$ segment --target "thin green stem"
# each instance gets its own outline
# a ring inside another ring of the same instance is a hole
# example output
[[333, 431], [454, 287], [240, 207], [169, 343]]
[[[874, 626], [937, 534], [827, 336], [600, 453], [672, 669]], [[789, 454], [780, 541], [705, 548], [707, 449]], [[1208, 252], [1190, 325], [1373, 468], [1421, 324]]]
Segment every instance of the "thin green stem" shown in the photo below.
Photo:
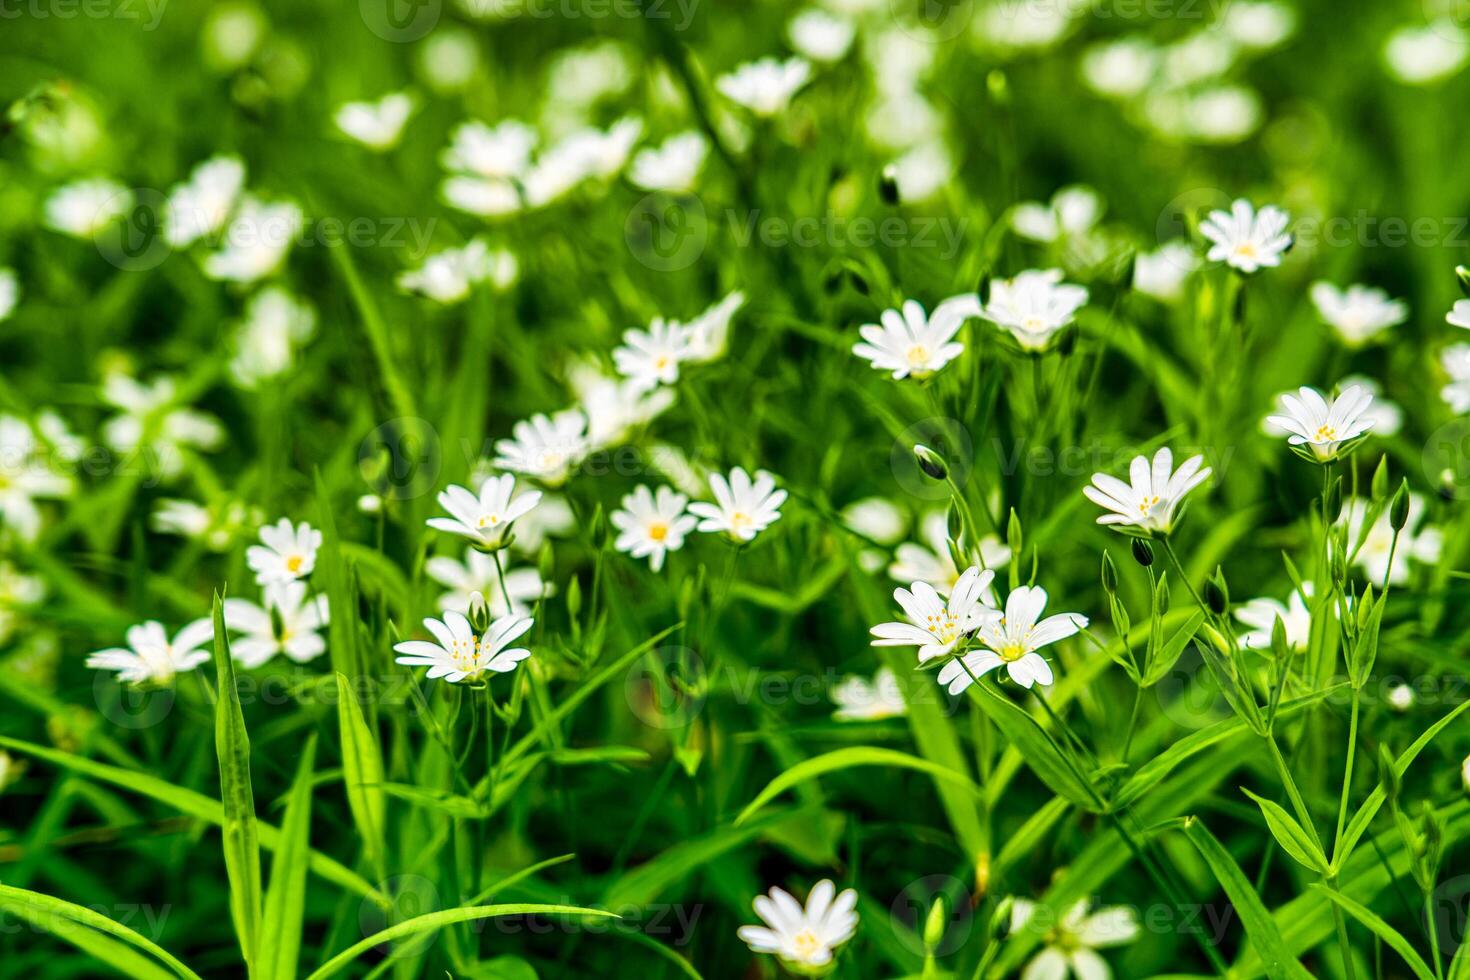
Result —
[[1350, 709], [1350, 727], [1342, 789], [1341, 793], [1336, 831], [1334, 839], [1333, 861], [1334, 865], [1338, 859], [1346, 823], [1348, 805], [1352, 784], [1360, 709], [1358, 691], [1354, 689], [1352, 703]]

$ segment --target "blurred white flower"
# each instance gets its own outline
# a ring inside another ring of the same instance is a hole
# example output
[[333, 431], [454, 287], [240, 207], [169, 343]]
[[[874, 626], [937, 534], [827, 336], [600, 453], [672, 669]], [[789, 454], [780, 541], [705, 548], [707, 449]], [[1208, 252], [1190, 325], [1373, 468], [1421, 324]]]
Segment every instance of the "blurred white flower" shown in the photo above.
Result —
[[1158, 69], [1160, 58], [1158, 51], [1151, 43], [1141, 37], [1131, 37], [1096, 43], [1087, 48], [1081, 60], [1081, 73], [1086, 84], [1099, 95], [1116, 99], [1128, 99], [1139, 95], [1145, 91]]
[[850, 19], [818, 9], [807, 9], [793, 17], [787, 27], [787, 36], [793, 48], [802, 55], [817, 63], [831, 63], [841, 60], [850, 48], [856, 33], [856, 26]]
[[628, 553], [634, 558], [648, 557], [651, 571], [660, 572], [669, 551], [676, 551], [682, 548], [687, 534], [694, 530], [698, 519], [684, 512], [689, 498], [665, 486], [660, 486], [655, 496], [646, 485], [640, 485], [622, 498], [620, 508], [609, 515], [610, 522], [620, 532], [614, 543], [615, 550]]
[[687, 347], [684, 358], [692, 363], [706, 363], [723, 357], [727, 350], [730, 324], [734, 316], [744, 305], [746, 298], [744, 291], [734, 290], [706, 309], [685, 325], [687, 332]]
[[38, 604], [46, 596], [46, 584], [40, 577], [23, 573], [8, 561], [0, 560], [0, 643], [4, 643], [16, 634], [21, 618], [20, 613], [28, 607]]
[[1104, 208], [1103, 200], [1092, 188], [1081, 185], [1073, 185], [1058, 190], [1048, 204], [1032, 201], [1027, 201], [1016, 204], [1010, 214], [1011, 225], [1020, 236], [1035, 242], [1054, 243], [1062, 239], [1086, 235], [1097, 225]]
[[896, 588], [892, 596], [902, 610], [906, 620], [881, 623], [870, 629], [873, 646], [916, 646], [919, 664], [948, 655], [959, 643], [989, 620], [1001, 619], [1001, 613], [987, 604], [986, 599], [994, 574], [993, 570], [972, 566], [962, 573], [947, 598], [941, 596], [928, 582], [916, 581], [907, 588]]
[[594, 370], [581, 373], [574, 381], [581, 408], [588, 420], [588, 451], [595, 452], [624, 444], [635, 431], [648, 423], [672, 406], [676, 397], [672, 389], [662, 388], [650, 390], [632, 381], [607, 377]]
[[971, 21], [974, 35], [980, 43], [1005, 53], [1045, 50], [1060, 42], [1073, 27], [1076, 14], [1087, 7], [1085, 0], [1000, 0], [984, 4]]
[[901, 201], [913, 203], [922, 202], [930, 199], [948, 186], [954, 176], [954, 162], [949, 150], [941, 140], [935, 139], [915, 145], [886, 166], [883, 171], [884, 175], [894, 181]]
[[1470, 329], [1470, 299], [1460, 299], [1455, 302], [1450, 313], [1446, 315], [1446, 322], [1453, 326]]
[[1322, 320], [1334, 329], [1345, 343], [1351, 346], [1358, 346], [1408, 319], [1409, 309], [1403, 301], [1390, 299], [1386, 291], [1357, 284], [1349, 286], [1345, 292], [1325, 281], [1318, 281], [1311, 286], [1310, 296]]
[[119, 183], [103, 177], [77, 181], [57, 188], [45, 199], [43, 219], [45, 225], [53, 230], [87, 240], [131, 210], [134, 200], [132, 190]]
[[452, 132], [450, 146], [440, 155], [441, 163], [446, 170], [487, 178], [519, 178], [527, 171], [538, 136], [531, 127], [519, 120], [508, 119], [492, 127], [479, 121], [469, 121], [461, 124]]
[[901, 540], [907, 530], [909, 521], [907, 513], [901, 508], [888, 499], [874, 496], [862, 499], [849, 504], [841, 510], [841, 517], [844, 525], [880, 545], [892, 545]]
[[543, 207], [560, 199], [585, 181], [610, 179], [623, 170], [643, 129], [642, 121], [634, 117], [624, 117], [604, 131], [593, 127], [580, 128], [567, 135], [540, 155], [525, 176], [523, 181], [526, 200], [531, 207]]
[[500, 547], [512, 524], [535, 507], [543, 495], [537, 490], [515, 495], [515, 476], [506, 474], [484, 480], [477, 495], [462, 486], [451, 485], [437, 496], [438, 503], [450, 514], [450, 518], [430, 518], [425, 522], [429, 527], [466, 537], [480, 547], [491, 549]]
[[765, 926], [744, 925], [736, 933], [754, 952], [774, 954], [796, 974], [807, 975], [825, 971], [832, 962], [835, 949], [850, 939], [856, 931], [859, 918], [854, 910], [858, 897], [855, 890], [848, 888], [834, 898], [835, 885], [825, 878], [814, 886], [804, 908], [789, 893], [778, 887], [771, 887], [769, 894], [755, 897], [753, 907]]
[[1254, 273], [1261, 268], [1278, 266], [1293, 240], [1286, 230], [1290, 219], [1286, 212], [1272, 205], [1264, 206], [1258, 213], [1249, 201], [1238, 199], [1232, 204], [1230, 212], [1215, 210], [1200, 224], [1200, 232], [1213, 244], [1206, 257], [1209, 262], [1221, 261], [1246, 274]]
[[1245, 48], [1260, 51], [1271, 49], [1286, 41], [1295, 30], [1297, 18], [1294, 8], [1272, 0], [1231, 0], [1220, 15], [1219, 26], [1231, 40]]
[[334, 123], [341, 132], [370, 149], [381, 153], [397, 145], [403, 130], [415, 107], [414, 98], [408, 92], [393, 92], [375, 101], [356, 101], [343, 104], [334, 113]]
[[1367, 412], [1373, 400], [1372, 394], [1360, 385], [1350, 385], [1329, 402], [1319, 390], [1303, 385], [1295, 395], [1288, 393], [1281, 396], [1283, 413], [1267, 417], [1269, 422], [1288, 432], [1288, 443], [1300, 456], [1318, 462], [1330, 462], [1346, 452], [1350, 452], [1375, 424], [1375, 419]]
[[1302, 582], [1302, 591], [1292, 589], [1286, 605], [1273, 598], [1254, 598], [1234, 608], [1235, 618], [1252, 629], [1241, 634], [1240, 639], [1248, 648], [1270, 650], [1276, 621], [1280, 619], [1283, 624], [1287, 648], [1294, 651], [1305, 650], [1309, 642], [1311, 629], [1311, 616], [1302, 593], [1309, 599], [1313, 594], [1312, 582]]
[[659, 385], [674, 385], [679, 380], [679, 364], [691, 357], [691, 333], [688, 327], [656, 316], [647, 330], [629, 329], [623, 333], [623, 343], [612, 352], [613, 360], [619, 372], [639, 390], [651, 390]]
[[[918, 92], [904, 90], [885, 93], [871, 105], [865, 118], [865, 129], [872, 141], [880, 147], [905, 150], [925, 146], [942, 145], [936, 134], [944, 129], [944, 120], [934, 106]], [[891, 166], [895, 169], [895, 179], [902, 180], [902, 168], [896, 160]], [[922, 196], [915, 195], [907, 199], [920, 200]]]
[[[906, 542], [899, 545], [887, 573], [892, 579], [903, 582], [923, 581], [934, 587], [939, 594], [948, 596], [962, 574], [955, 564], [948, 545], [948, 519], [945, 510], [935, 510], [924, 516], [919, 529], [919, 536], [927, 545]], [[985, 534], [978, 540], [980, 567], [991, 570], [999, 569], [1011, 562], [1010, 548], [994, 534]], [[987, 603], [994, 604], [994, 595], [987, 590], [982, 594]]]
[[152, 621], [131, 627], [126, 632], [127, 648], [111, 648], [95, 652], [88, 656], [85, 665], [92, 669], [116, 671], [121, 682], [169, 684], [177, 674], [191, 670], [211, 659], [212, 653], [203, 648], [213, 642], [213, 623], [207, 619], [199, 619], [181, 628], [171, 642], [160, 622]]
[[841, 721], [873, 721], [904, 716], [907, 712], [907, 706], [894, 673], [888, 666], [879, 668], [870, 681], [860, 676], [848, 676], [832, 689], [831, 698], [837, 708], [833, 715], [834, 719]]
[[624, 95], [633, 84], [635, 68], [627, 44], [607, 38], [584, 46], [560, 50], [548, 61], [546, 73], [546, 91], [547, 107], [561, 115], [577, 116], [598, 102]]
[[1400, 683], [1393, 686], [1386, 693], [1385, 700], [1394, 711], [1402, 713], [1413, 707], [1416, 701], [1414, 689], [1407, 684]]
[[327, 595], [318, 594], [308, 599], [306, 583], [298, 580], [264, 586], [261, 606], [244, 599], [228, 598], [222, 603], [226, 629], [239, 634], [230, 643], [232, 657], [248, 669], [261, 666], [279, 652], [295, 663], [306, 663], [320, 656], [326, 650], [326, 643], [319, 633], [330, 621]]
[[537, 506], [518, 520], [512, 548], [523, 555], [536, 556], [549, 537], [565, 537], [576, 527], [575, 515], [564, 497], [549, 493], [543, 495]]
[[937, 306], [932, 316], [927, 316], [922, 306], [914, 300], [905, 301], [901, 310], [884, 310], [880, 316], [881, 324], [865, 324], [858, 329], [863, 340], [851, 349], [855, 355], [870, 362], [873, 368], [890, 372], [894, 381], [912, 377], [917, 380], [927, 379], [965, 351], [964, 344], [952, 340], [967, 319], [980, 315], [979, 297], [969, 294], [946, 299]]
[[323, 542], [323, 533], [305, 522], [295, 525], [286, 517], [274, 524], [261, 527], [259, 533], [260, 545], [253, 545], [246, 550], [247, 564], [256, 575], [257, 583], [264, 586], [307, 578], [314, 569], [317, 553]]
[[[429, 558], [424, 567], [426, 575], [448, 589], [437, 599], [437, 607], [442, 611], [452, 611], [465, 615], [469, 614], [473, 598], [477, 595], [486, 603], [491, 616], [496, 618], [512, 613], [522, 616], [529, 611], [531, 604], [549, 593], [537, 569], [528, 567], [514, 568], [506, 567], [503, 590], [495, 557], [471, 547], [466, 549], [463, 562], [443, 555]], [[516, 528], [517, 544], [524, 533], [528, 515], [522, 517]], [[508, 593], [511, 605], [506, 607], [505, 593]]]
[[1059, 269], [1027, 270], [1008, 280], [998, 279], [991, 283], [989, 300], [979, 315], [1009, 332], [1024, 349], [1034, 351], [1046, 350], [1058, 331], [1072, 322], [1077, 312], [1088, 301], [1088, 290], [1083, 287], [1062, 282], [1063, 274]]
[[190, 448], [211, 451], [224, 444], [226, 432], [215, 417], [177, 404], [178, 393], [174, 381], [168, 377], [158, 377], [149, 385], [115, 371], [105, 377], [101, 390], [102, 400], [120, 411], [103, 424], [101, 433], [104, 443], [116, 452], [127, 454], [140, 450], [144, 455], [142, 464], [157, 468], [158, 474], [170, 479], [183, 471], [183, 449]]
[[1236, 85], [1220, 85], [1194, 92], [1183, 101], [1180, 108], [1185, 135], [1197, 142], [1209, 144], [1231, 144], [1245, 139], [1259, 127], [1263, 112], [1260, 98], [1252, 89]]
[[708, 139], [701, 132], [690, 130], [670, 136], [659, 147], [648, 147], [639, 151], [632, 161], [629, 178], [634, 185], [647, 190], [660, 190], [672, 192], [688, 192], [692, 190], [706, 157], [709, 147]]
[[1190, 274], [1198, 268], [1200, 261], [1195, 251], [1183, 240], [1171, 240], [1155, 251], [1137, 254], [1135, 258], [1133, 286], [1137, 291], [1162, 302], [1172, 304], [1182, 298], [1184, 285]]
[[31, 425], [20, 417], [0, 414], [0, 528], [13, 532], [23, 541], [34, 541], [39, 534], [42, 522], [37, 500], [62, 498], [71, 494], [73, 487], [71, 479], [57, 472], [47, 446], [39, 439]]
[[753, 480], [742, 467], [731, 469], [728, 479], [719, 473], [710, 474], [708, 484], [716, 503], [697, 501], [689, 504], [689, 512], [701, 519], [696, 530], [705, 533], [723, 533], [739, 543], [748, 542], [781, 517], [780, 508], [788, 496], [787, 491], [776, 488], [774, 475], [758, 469]]
[[1422, 27], [1413, 26], [1401, 28], [1393, 32], [1385, 42], [1384, 57], [1391, 74], [1403, 84], [1419, 86], [1431, 85], [1459, 72], [1470, 55], [1470, 35], [1451, 18], [1442, 18]]
[[[1406, 522], [1395, 543], [1389, 508], [1383, 508], [1371, 527], [1364, 528], [1370, 505], [1368, 501], [1355, 497], [1347, 501], [1342, 519], [1348, 528], [1349, 559], [1360, 568], [1375, 587], [1381, 587], [1387, 574], [1389, 584], [1400, 585], [1409, 582], [1411, 560], [1431, 565], [1438, 562], [1442, 555], [1443, 536], [1438, 528], [1430, 525], [1420, 526], [1426, 514], [1426, 500], [1418, 494], [1410, 493]], [[1392, 552], [1392, 571], [1390, 575], [1390, 552]]]
[[483, 178], [461, 175], [449, 176], [441, 183], [440, 194], [445, 203], [463, 212], [481, 217], [501, 217], [515, 213], [522, 209], [523, 204], [520, 192], [511, 180], [499, 178]]
[[229, 501], [223, 504], [208, 507], [188, 500], [173, 498], [158, 499], [149, 524], [156, 533], [175, 535], [200, 542], [212, 552], [226, 552], [249, 525], [259, 524], [261, 513], [239, 501]]
[[1164, 48], [1162, 52], [1162, 76], [1168, 86], [1175, 89], [1217, 79], [1228, 71], [1235, 62], [1237, 51], [1236, 46], [1227, 35], [1215, 31], [1201, 30], [1188, 35]]
[[[1140, 933], [1140, 927], [1133, 909], [1126, 906], [1100, 907], [1089, 914], [1089, 903], [1084, 898], [1066, 910], [1059, 921], [1046, 932], [1043, 949], [1030, 960], [1021, 975], [1024, 980], [1065, 980], [1070, 974], [1081, 980], [1112, 980], [1111, 968], [1097, 950], [1135, 941]], [[1010, 929], [1011, 934], [1024, 930], [1036, 915], [1036, 905], [1031, 900], [1013, 899]]]
[[589, 452], [588, 420], [581, 410], [573, 408], [557, 412], [550, 417], [538, 413], [513, 425], [511, 438], [496, 440], [494, 465], [502, 469], [532, 476], [546, 486], [556, 487], [563, 483]]
[[428, 666], [428, 679], [443, 677], [450, 682], [479, 681], [485, 672], [506, 673], [514, 670], [518, 663], [530, 657], [531, 651], [525, 648], [508, 648], [509, 644], [529, 630], [534, 624], [532, 619], [509, 615], [496, 619], [482, 635], [477, 634], [465, 616], [453, 611], [446, 611], [442, 620], [424, 619], [424, 626], [435, 638], [435, 642], [411, 640], [396, 644], [393, 650], [404, 655], [396, 658], [397, 663], [408, 666]]
[[875, 85], [885, 96], [902, 96], [915, 94], [919, 84], [932, 68], [939, 46], [937, 37], [926, 37], [927, 32], [913, 24], [895, 25], [882, 29], [864, 33], [864, 56], [872, 72]]
[[254, 282], [274, 274], [280, 267], [292, 244], [303, 228], [304, 216], [300, 208], [292, 202], [268, 203], [246, 196], [224, 234], [221, 248], [205, 257], [203, 266], [205, 274], [211, 279], [247, 283]]
[[442, 304], [456, 304], [468, 297], [474, 285], [488, 280], [497, 291], [503, 291], [513, 286], [519, 276], [519, 264], [514, 254], [505, 249], [492, 249], [486, 241], [476, 237], [460, 248], [446, 249], [429, 256], [419, 268], [400, 273], [396, 281], [401, 289], [419, 294]]
[[960, 694], [985, 673], [1003, 667], [1012, 680], [1029, 689], [1035, 684], [1050, 685], [1055, 677], [1045, 658], [1037, 650], [1072, 635], [1089, 625], [1087, 617], [1074, 613], [1057, 614], [1041, 619], [1049, 596], [1040, 586], [1019, 586], [1007, 596], [1004, 616], [988, 617], [980, 623], [976, 636], [986, 649], [964, 653], [941, 668], [937, 680], [953, 694]]
[[222, 72], [232, 71], [248, 64], [253, 58], [269, 31], [269, 24], [264, 14], [257, 5], [249, 0], [227, 0], [211, 7], [200, 32], [200, 38], [205, 61], [216, 70]]
[[1456, 415], [1470, 412], [1470, 344], [1461, 343], [1452, 345], [1441, 352], [1441, 363], [1451, 381], [1440, 389], [1441, 397]]
[[417, 71], [428, 87], [441, 95], [452, 94], [463, 90], [474, 77], [479, 67], [480, 55], [475, 35], [466, 29], [442, 23], [421, 42], [416, 52]]
[[316, 329], [316, 314], [313, 308], [303, 300], [299, 300], [282, 287], [270, 285], [253, 294], [245, 309], [244, 317], [234, 337], [235, 354], [230, 362], [231, 375], [239, 386], [248, 389], [258, 388], [262, 382], [280, 377], [290, 370], [297, 350], [312, 338]]
[[20, 294], [19, 280], [15, 270], [7, 267], [0, 267], [0, 321], [7, 319], [18, 305]]
[[1174, 470], [1172, 450], [1168, 446], [1157, 449], [1151, 461], [1144, 455], [1136, 456], [1130, 464], [1129, 484], [1105, 473], [1094, 473], [1091, 485], [1084, 487], [1083, 492], [1090, 500], [1108, 512], [1096, 520], [1099, 524], [1138, 529], [1146, 534], [1168, 535], [1173, 529], [1185, 497], [1211, 476], [1212, 468], [1203, 466], [1204, 457], [1200, 454], [1190, 457]]
[[757, 116], [772, 117], [785, 111], [794, 95], [809, 79], [811, 66], [804, 58], [793, 58], [781, 61], [773, 57], [766, 57], [756, 61], [742, 64], [733, 71], [716, 79], [716, 86], [723, 95], [748, 109]]
[[224, 155], [213, 157], [197, 165], [186, 180], [171, 189], [165, 205], [165, 239], [172, 247], [181, 248], [220, 231], [235, 208], [243, 189], [246, 173], [244, 164], [237, 156]]

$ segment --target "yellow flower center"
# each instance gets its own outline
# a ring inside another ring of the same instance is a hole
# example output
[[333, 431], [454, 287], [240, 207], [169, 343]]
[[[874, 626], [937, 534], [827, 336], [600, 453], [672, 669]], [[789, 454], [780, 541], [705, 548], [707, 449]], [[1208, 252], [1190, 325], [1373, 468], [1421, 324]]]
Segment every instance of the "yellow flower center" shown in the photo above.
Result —
[[480, 517], [477, 523], [477, 527], [482, 529], [488, 526], [493, 527], [498, 525], [500, 519], [498, 514], [488, 514]]
[[286, 569], [294, 574], [299, 573], [303, 564], [304, 560], [303, 556], [297, 555], [293, 555], [286, 559], [285, 565]]
[[925, 628], [941, 642], [946, 644], [954, 642], [960, 633], [958, 620], [947, 609], [926, 617]]
[[1145, 515], [1155, 506], [1159, 503], [1160, 498], [1157, 494], [1152, 496], [1140, 498], [1138, 506], [1141, 515]]
[[1317, 429], [1316, 434], [1315, 441], [1322, 442], [1328, 442], [1336, 439], [1336, 432], [1334, 427], [1328, 424], [1323, 424]]
[[917, 344], [912, 346], [907, 350], [906, 357], [908, 364], [912, 367], [918, 367], [927, 363], [930, 358], [930, 352], [926, 345]]
[[1012, 641], [1002, 645], [995, 651], [1000, 658], [1008, 663], [1017, 661], [1023, 657], [1029, 652], [1025, 644], [1019, 641]]
[[667, 525], [661, 522], [651, 524], [647, 530], [648, 537], [652, 540], [658, 542], [662, 542], [667, 538], [669, 529]]
[[1022, 326], [1025, 331], [1035, 333], [1044, 331], [1046, 324], [1042, 317], [1036, 315], [1032, 315], [1024, 318], [1022, 322]]
[[813, 957], [822, 947], [822, 943], [810, 929], [801, 929], [792, 939], [792, 945], [795, 952], [804, 960]]
[[473, 636], [467, 641], [454, 640], [448, 650], [449, 657], [456, 669], [473, 679], [479, 676], [483, 669], [479, 662], [481, 647], [480, 637]]
[[750, 526], [753, 522], [751, 516], [742, 511], [734, 511], [730, 517], [730, 522], [733, 528], [739, 529]]
[[1237, 245], [1234, 251], [1235, 257], [1242, 259], [1255, 259], [1258, 255], [1258, 250], [1253, 242], [1247, 241]]

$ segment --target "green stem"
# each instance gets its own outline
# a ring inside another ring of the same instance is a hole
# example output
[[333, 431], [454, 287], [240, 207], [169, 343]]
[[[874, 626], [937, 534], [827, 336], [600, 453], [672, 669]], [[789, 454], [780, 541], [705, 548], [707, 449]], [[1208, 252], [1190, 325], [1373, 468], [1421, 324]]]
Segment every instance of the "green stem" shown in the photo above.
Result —
[[1175, 552], [1169, 537], [1163, 537], [1162, 541], [1165, 552], [1182, 580], [1199, 606], [1205, 613], [1208, 618], [1213, 618], [1213, 614], [1191, 582]]
[[1318, 848], [1321, 849], [1321, 842], [1310, 814], [1287, 764], [1280, 750], [1273, 733], [1268, 733], [1266, 739], [1271, 755], [1296, 814], [1297, 818]]
[[1350, 727], [1345, 766], [1333, 852], [1333, 860], [1334, 866], [1338, 859], [1346, 823], [1347, 811], [1353, 776], [1359, 717], [1359, 692], [1355, 689], [1353, 693], [1353, 699], [1350, 709]]

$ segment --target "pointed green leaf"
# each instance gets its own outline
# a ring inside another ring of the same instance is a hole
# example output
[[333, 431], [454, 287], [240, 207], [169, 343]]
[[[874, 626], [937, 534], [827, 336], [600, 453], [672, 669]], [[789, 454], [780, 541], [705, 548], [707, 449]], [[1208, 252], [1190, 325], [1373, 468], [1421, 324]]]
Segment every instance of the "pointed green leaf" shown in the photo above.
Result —
[[385, 843], [386, 795], [383, 788], [384, 778], [382, 756], [375, 736], [367, 724], [351, 684], [346, 676], [336, 673], [338, 697], [338, 715], [345, 787], [350, 811], [361, 838], [367, 859], [381, 873], [384, 867]]
[[[200, 980], [197, 974], [171, 954], [137, 932], [91, 909], [49, 895], [11, 886], [0, 884], [0, 909], [23, 919], [35, 926], [94, 955], [116, 953], [118, 949], [129, 951], [129, 947], [145, 951], [170, 967], [176, 976], [192, 980]], [[142, 976], [170, 975], [150, 962], [142, 959], [140, 968]], [[113, 937], [128, 945], [120, 945], [105, 937]], [[62, 923], [74, 924], [74, 928], [65, 928]]]
[[261, 875], [260, 852], [250, 769], [250, 745], [244, 722], [223, 616], [221, 598], [217, 592], [214, 597], [214, 655], [217, 683], [215, 714], [215, 739], [219, 768], [223, 814], [222, 835], [226, 870], [229, 883], [231, 914], [248, 972], [255, 975], [261, 922]]
[[282, 840], [271, 867], [271, 875], [266, 895], [262, 937], [261, 974], [266, 980], [295, 980], [304, 921], [306, 882], [309, 854], [309, 835], [312, 801], [312, 781], [316, 742], [315, 734], [308, 738], [289, 797], [281, 828]]
[[1260, 807], [1268, 828], [1272, 835], [1284, 850], [1301, 865], [1320, 874], [1328, 873], [1329, 868], [1327, 859], [1318, 846], [1296, 820], [1281, 806], [1246, 789], [1241, 790]]
[[978, 798], [983, 796], [982, 791], [966, 776], [910, 754], [894, 750], [867, 746], [858, 746], [837, 750], [805, 760], [783, 771], [774, 779], [743, 809], [734, 822], [738, 827], [778, 795], [798, 785], [831, 773], [858, 766], [879, 766], [887, 768], [905, 768], [921, 772], [962, 786]]
[[1312, 886], [1379, 937], [1387, 945], [1400, 955], [1419, 980], [1435, 980], [1435, 975], [1425, 962], [1401, 934], [1371, 910], [1337, 891], [1315, 882]]

